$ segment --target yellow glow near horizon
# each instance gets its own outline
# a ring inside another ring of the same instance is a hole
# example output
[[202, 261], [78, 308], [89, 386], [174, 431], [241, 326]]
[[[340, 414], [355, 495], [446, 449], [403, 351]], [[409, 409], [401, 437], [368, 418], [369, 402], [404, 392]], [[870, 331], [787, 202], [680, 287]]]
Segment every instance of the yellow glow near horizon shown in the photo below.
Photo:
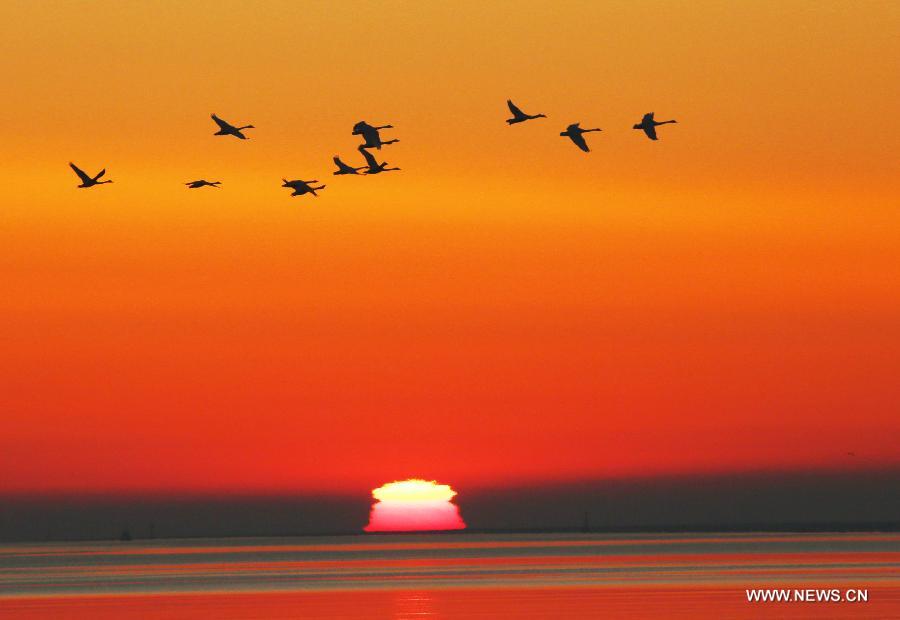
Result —
[[388, 483], [372, 491], [373, 497], [380, 501], [449, 501], [457, 494], [449, 485], [439, 484], [435, 481], [428, 481], [421, 479], [407, 479], [407, 480]]
[[[331, 2], [209, 0], [2, 2], [0, 35], [6, 96], [0, 98], [4, 145], [0, 158], [0, 344], [0, 494], [93, 493], [364, 494], [368, 484], [409, 473], [440, 477], [470, 489], [747, 472], [899, 468], [900, 222], [898, 198], [900, 2], [835, 0], [519, 2]], [[394, 126], [383, 137], [401, 140], [375, 153], [399, 173], [333, 176], [333, 156], [362, 165], [352, 127], [359, 120]], [[389, 517], [372, 528], [406, 528], [430, 501], [376, 501]], [[558, 133], [574, 121], [601, 129], [584, 153]], [[281, 178], [317, 179], [328, 186], [319, 197], [289, 195]], [[233, 123], [255, 125], [245, 140], [216, 135], [211, 112]], [[649, 110], [668, 121], [655, 142], [631, 128]], [[115, 183], [81, 190], [68, 161]], [[542, 118], [510, 127], [507, 99]], [[222, 189], [186, 189], [184, 181], [222, 180]], [[371, 36], [382, 23], [391, 36]]]

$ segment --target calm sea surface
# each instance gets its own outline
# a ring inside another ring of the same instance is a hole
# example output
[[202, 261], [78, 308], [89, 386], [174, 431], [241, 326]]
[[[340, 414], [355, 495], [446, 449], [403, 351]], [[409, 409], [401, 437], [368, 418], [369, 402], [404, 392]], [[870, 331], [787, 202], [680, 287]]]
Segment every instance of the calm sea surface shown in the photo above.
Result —
[[[393, 619], [476, 618], [900, 618], [900, 534], [474, 535], [468, 534], [207, 540], [203, 539], [90, 543], [0, 544], [0, 618], [161, 619], [389, 618]], [[867, 591], [868, 602], [747, 602], [748, 588], [830, 589]]]

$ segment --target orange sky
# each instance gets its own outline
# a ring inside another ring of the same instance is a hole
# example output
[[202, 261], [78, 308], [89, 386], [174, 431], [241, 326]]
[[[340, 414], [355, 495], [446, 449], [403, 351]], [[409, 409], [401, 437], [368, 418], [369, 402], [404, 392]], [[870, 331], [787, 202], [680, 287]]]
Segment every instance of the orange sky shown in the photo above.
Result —
[[[369, 489], [394, 478], [437, 478], [458, 488], [540, 480], [755, 470], [896, 466], [900, 425], [900, 210], [898, 206], [900, 127], [900, 8], [896, 2], [651, 2], [553, 3], [522, 1], [504, 7], [494, 3], [320, 2], [7, 3], [0, 11], [0, 63], [6, 87], [0, 106], [4, 138], [0, 161], [0, 423], [0, 492], [97, 490], [290, 491]], [[331, 155], [357, 159], [351, 127], [359, 119], [392, 123], [401, 142], [380, 151], [400, 172], [365, 178], [331, 177]], [[557, 133], [577, 120], [605, 131], [588, 136], [594, 152], [584, 155]], [[320, 179], [329, 185], [319, 198], [289, 198], [280, 177]], [[208, 113], [256, 126], [247, 142], [216, 136]], [[66, 163], [71, 159], [91, 173], [105, 166], [114, 184], [82, 191]], [[680, 123], [661, 128], [657, 143], [630, 129], [650, 110]], [[506, 97], [549, 118], [507, 127]], [[183, 182], [201, 177], [224, 180], [223, 190], [185, 190]]]

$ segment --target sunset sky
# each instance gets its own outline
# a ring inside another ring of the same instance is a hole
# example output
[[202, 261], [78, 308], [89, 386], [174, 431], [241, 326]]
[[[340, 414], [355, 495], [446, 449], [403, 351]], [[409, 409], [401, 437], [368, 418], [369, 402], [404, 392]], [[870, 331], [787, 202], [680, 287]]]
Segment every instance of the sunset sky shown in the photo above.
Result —
[[[142, 492], [367, 494], [384, 482], [416, 476], [452, 484], [463, 500], [466, 489], [694, 474], [894, 469], [900, 466], [900, 3], [887, 1], [607, 2], [217, 2], [4, 2], [0, 7], [0, 125], [0, 493]], [[401, 139], [378, 154], [402, 171], [370, 177], [333, 177], [332, 155], [357, 162], [354, 122], [393, 123], [384, 136]], [[235, 124], [254, 124], [247, 141], [213, 136], [212, 111]], [[558, 133], [575, 121], [604, 131], [587, 136], [593, 152], [584, 154]], [[329, 186], [318, 196], [289, 197], [281, 178], [318, 179]], [[631, 128], [646, 111], [679, 123], [662, 127], [656, 143]], [[110, 185], [79, 190], [69, 160], [93, 174], [106, 167]], [[507, 127], [506, 99], [549, 117]], [[187, 190], [182, 183], [198, 178], [223, 181], [222, 189]]]

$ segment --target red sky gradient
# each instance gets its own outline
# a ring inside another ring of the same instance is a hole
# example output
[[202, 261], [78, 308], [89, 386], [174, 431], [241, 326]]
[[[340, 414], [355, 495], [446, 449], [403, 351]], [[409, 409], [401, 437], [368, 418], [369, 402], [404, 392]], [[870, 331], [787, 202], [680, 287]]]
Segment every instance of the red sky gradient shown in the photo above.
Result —
[[[331, 3], [272, 6], [261, 15], [237, 3], [106, 4], [96, 13], [68, 5], [19, 4], [0, 23], [10, 93], [0, 104], [6, 142], [0, 163], [0, 494], [104, 491], [364, 493], [386, 481], [414, 477], [446, 481], [458, 489], [538, 481], [742, 471], [879, 468], [900, 466], [900, 223], [897, 4], [771, 1], [742, 6], [641, 2], [555, 8], [529, 1], [516, 13], [470, 3], [332, 9]], [[403, 171], [370, 178], [332, 178], [330, 156], [354, 157], [353, 122], [363, 119], [397, 126], [381, 155]], [[575, 120], [601, 128], [586, 156], [557, 134]], [[214, 136], [210, 113], [258, 126], [247, 142]], [[652, 143], [630, 127], [650, 110], [677, 120]], [[71, 159], [90, 172], [106, 166], [114, 184], [82, 191], [66, 163]], [[289, 198], [282, 177], [322, 179], [322, 197]], [[506, 97], [550, 118], [506, 127]], [[223, 189], [186, 191], [181, 183], [199, 177], [224, 180]], [[382, 24], [392, 36], [362, 37], [371, 23]]]

